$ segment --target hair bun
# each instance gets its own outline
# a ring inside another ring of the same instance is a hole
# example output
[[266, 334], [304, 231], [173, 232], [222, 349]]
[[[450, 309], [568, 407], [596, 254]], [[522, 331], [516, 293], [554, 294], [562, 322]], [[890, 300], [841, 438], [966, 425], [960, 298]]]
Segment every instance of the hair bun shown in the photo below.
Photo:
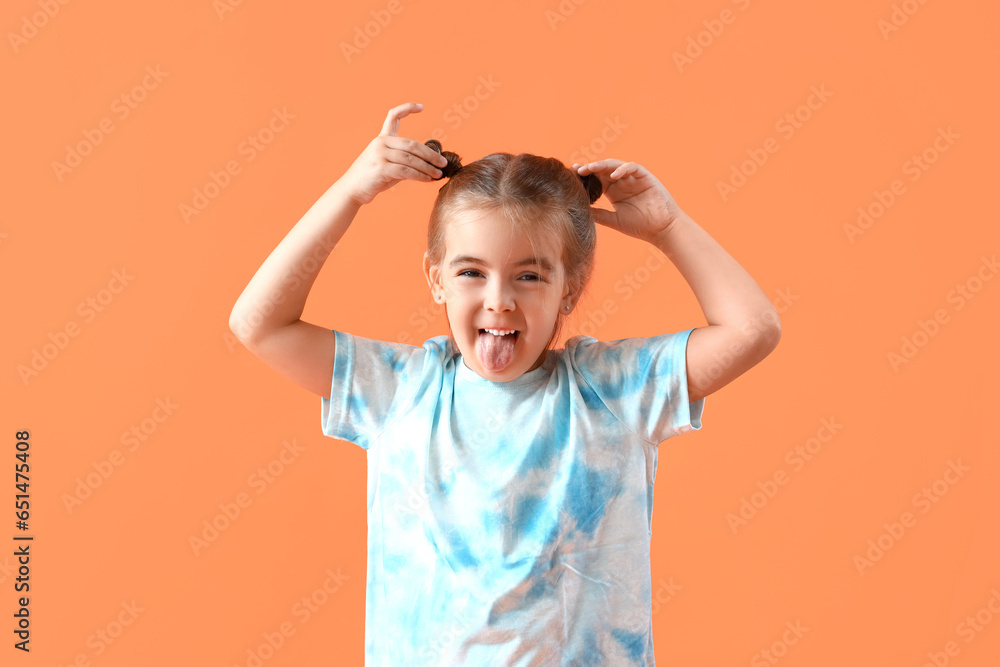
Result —
[[588, 195], [590, 203], [593, 204], [603, 194], [603, 189], [601, 181], [596, 175], [591, 173], [584, 176], [577, 174], [581, 181]]
[[463, 169], [460, 156], [456, 153], [448, 151], [443, 151], [441, 144], [438, 140], [432, 139], [425, 142], [424, 144], [447, 159], [447, 165], [441, 169], [442, 176], [433, 180], [439, 180], [446, 177], [450, 178]]

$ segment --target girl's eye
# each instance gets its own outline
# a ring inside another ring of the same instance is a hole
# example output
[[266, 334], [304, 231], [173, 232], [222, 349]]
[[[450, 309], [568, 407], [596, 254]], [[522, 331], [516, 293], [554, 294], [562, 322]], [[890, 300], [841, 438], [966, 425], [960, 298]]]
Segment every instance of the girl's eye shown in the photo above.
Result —
[[[477, 277], [482, 275], [478, 270], [466, 270], [459, 273], [458, 276], [465, 276], [474, 277], [469, 274], [475, 274]], [[533, 274], [526, 274], [522, 276], [521, 275], [521, 279], [527, 278], [531, 281], [537, 281], [541, 280], [540, 276]]]

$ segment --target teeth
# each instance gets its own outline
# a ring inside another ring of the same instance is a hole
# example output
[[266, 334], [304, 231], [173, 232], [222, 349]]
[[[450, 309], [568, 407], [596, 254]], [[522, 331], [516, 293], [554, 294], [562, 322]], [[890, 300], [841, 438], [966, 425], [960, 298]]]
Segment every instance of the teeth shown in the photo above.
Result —
[[484, 329], [494, 335], [501, 336], [515, 333], [513, 331], [506, 331], [495, 329]]

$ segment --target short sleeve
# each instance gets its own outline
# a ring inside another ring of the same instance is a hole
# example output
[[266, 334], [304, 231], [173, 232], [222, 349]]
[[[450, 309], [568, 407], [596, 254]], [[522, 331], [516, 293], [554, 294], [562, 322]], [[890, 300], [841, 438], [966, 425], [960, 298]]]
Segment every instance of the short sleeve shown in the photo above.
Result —
[[646, 338], [632, 338], [603, 342], [589, 336], [577, 336], [567, 342], [567, 352], [571, 352], [572, 364], [613, 415], [627, 427], [651, 444], [657, 444], [673, 436], [700, 429], [705, 397], [689, 403], [686, 361], [687, 343], [693, 329]]
[[334, 330], [336, 347], [330, 397], [321, 397], [322, 430], [324, 435], [353, 442], [366, 450], [393, 421], [407, 409], [418, 388], [427, 351], [421, 347], [366, 338]]

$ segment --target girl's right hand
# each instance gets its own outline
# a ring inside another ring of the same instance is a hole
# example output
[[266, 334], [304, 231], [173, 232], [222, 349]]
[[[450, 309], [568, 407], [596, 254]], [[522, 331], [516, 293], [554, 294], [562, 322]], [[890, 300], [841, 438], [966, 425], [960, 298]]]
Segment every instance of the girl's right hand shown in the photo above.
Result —
[[393, 108], [389, 111], [380, 134], [373, 139], [340, 180], [346, 188], [349, 197], [359, 205], [368, 204], [381, 192], [404, 180], [432, 181], [442, 176], [439, 167], [447, 166], [447, 159], [424, 144], [408, 138], [397, 136], [400, 120], [411, 113], [419, 113], [424, 107], [419, 103], [406, 103]]

